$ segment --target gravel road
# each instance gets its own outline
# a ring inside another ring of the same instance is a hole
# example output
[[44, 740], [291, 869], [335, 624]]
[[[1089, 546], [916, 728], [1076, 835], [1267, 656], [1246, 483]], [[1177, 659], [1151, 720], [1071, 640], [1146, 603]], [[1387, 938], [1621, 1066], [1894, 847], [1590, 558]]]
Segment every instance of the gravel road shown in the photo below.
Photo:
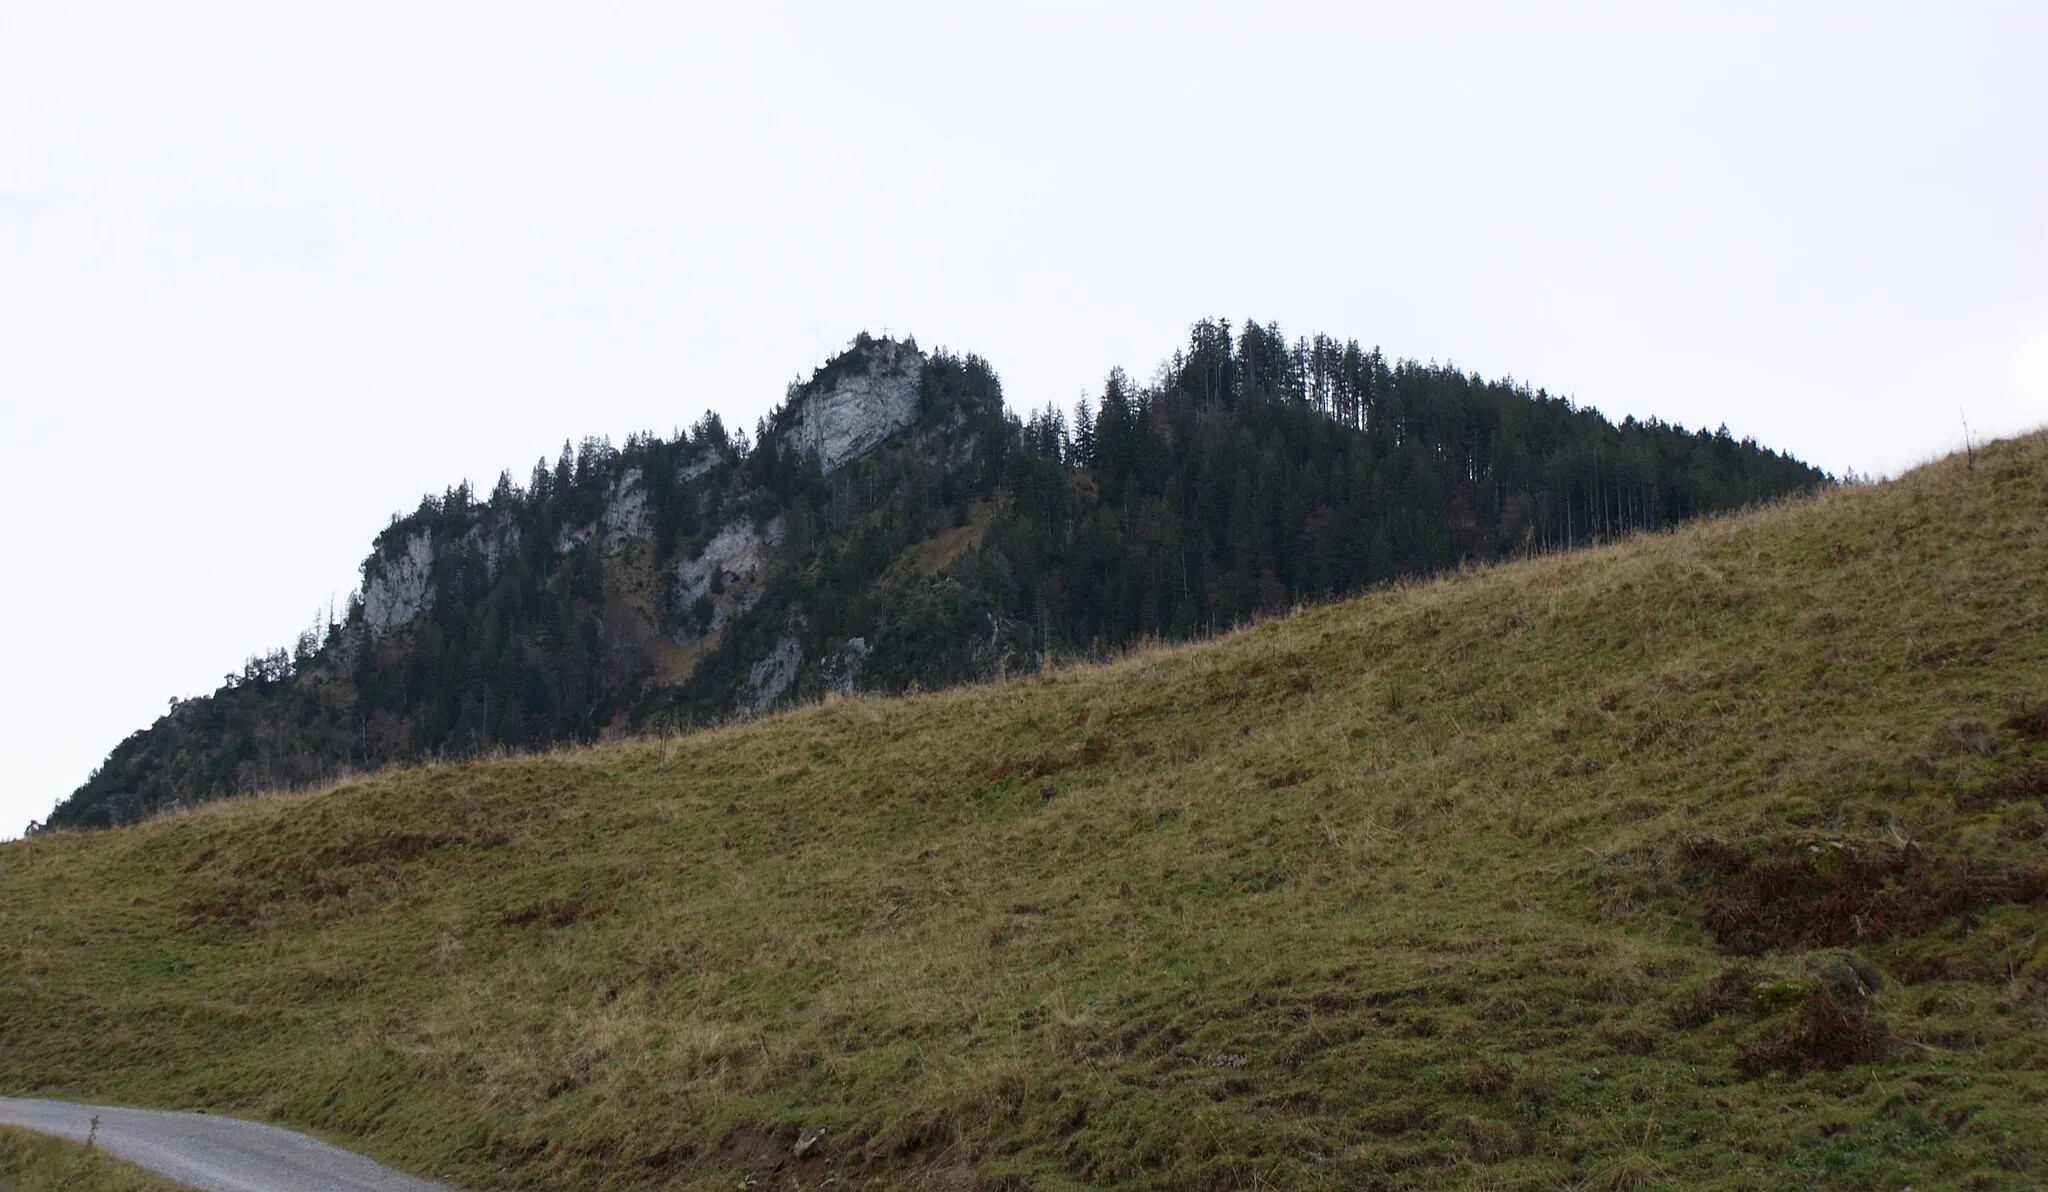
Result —
[[272, 1126], [205, 1114], [105, 1107], [34, 1099], [0, 1098], [0, 1122], [82, 1142], [92, 1133], [94, 1144], [109, 1154], [205, 1192], [453, 1192], [448, 1187], [408, 1176], [313, 1138]]

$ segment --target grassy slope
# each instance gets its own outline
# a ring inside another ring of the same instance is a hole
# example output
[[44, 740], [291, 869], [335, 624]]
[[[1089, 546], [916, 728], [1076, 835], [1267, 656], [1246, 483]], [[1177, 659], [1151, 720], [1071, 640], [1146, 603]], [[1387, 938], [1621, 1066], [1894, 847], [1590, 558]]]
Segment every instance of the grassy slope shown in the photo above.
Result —
[[[224, 805], [110, 834], [46, 836], [0, 847], [0, 1091], [228, 1110], [350, 1138], [379, 1157], [476, 1186], [624, 1188], [853, 1184], [1188, 1188], [1350, 1186], [2033, 1187], [2048, 1168], [2048, 912], [2001, 902], [1856, 944], [1856, 955], [1891, 976], [1871, 1015], [1887, 1039], [1883, 1057], [1844, 1069], [1746, 1074], [1737, 1056], [1791, 1029], [1802, 1009], [1749, 997], [1751, 985], [1817, 973], [1830, 955], [1789, 946], [1740, 962], [1701, 927], [1711, 875], [1688, 869], [1682, 842], [1703, 835], [1794, 851], [1830, 839], [1865, 854], [1901, 840], [1992, 874], [2048, 862], [2048, 818], [2027, 777], [2048, 751], [2006, 723], [2048, 692], [2048, 437], [2036, 434], [1869, 486], [1602, 549], [1469, 574], [1304, 613], [1209, 644], [1147, 651], [1113, 665], [899, 701], [844, 701], [686, 738], [382, 776], [321, 794]], [[773, 1168], [800, 1126], [827, 1125], [826, 1156]]]
[[75, 1143], [0, 1126], [0, 1192], [179, 1192], [186, 1187]]

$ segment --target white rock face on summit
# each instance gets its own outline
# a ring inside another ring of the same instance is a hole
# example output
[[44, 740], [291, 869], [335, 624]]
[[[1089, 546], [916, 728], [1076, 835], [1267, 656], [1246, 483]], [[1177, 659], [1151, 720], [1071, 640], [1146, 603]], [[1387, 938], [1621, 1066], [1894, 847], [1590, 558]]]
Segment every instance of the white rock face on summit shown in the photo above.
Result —
[[[403, 552], [395, 558], [377, 557], [367, 568], [363, 593], [366, 624], [374, 638], [402, 627], [434, 607], [436, 592], [432, 576], [437, 553], [431, 534], [423, 529], [407, 536]], [[503, 561], [518, 553], [521, 537], [519, 526], [508, 514], [501, 514], [474, 524], [449, 547], [450, 551], [473, 553], [483, 560], [487, 576], [495, 577]]]
[[920, 373], [927, 357], [918, 347], [881, 339], [867, 350], [868, 372], [838, 378], [824, 391], [807, 396], [796, 409], [794, 425], [785, 433], [784, 443], [794, 451], [816, 453], [826, 474], [872, 450], [883, 441], [911, 425], [918, 411]]
[[372, 635], [381, 635], [406, 623], [432, 606], [431, 576], [434, 553], [431, 536], [422, 531], [407, 537], [404, 553], [394, 560], [382, 560], [383, 566], [369, 574], [364, 590], [365, 616]]

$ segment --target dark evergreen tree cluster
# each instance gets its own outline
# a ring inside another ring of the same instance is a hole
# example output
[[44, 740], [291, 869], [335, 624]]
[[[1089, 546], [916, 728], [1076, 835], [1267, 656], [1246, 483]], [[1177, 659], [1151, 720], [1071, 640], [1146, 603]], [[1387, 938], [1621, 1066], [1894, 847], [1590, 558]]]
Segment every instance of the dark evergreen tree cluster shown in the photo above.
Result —
[[1149, 388], [1112, 372], [1096, 405], [1035, 413], [1025, 422], [1007, 486], [1014, 503], [989, 539], [1015, 576], [1031, 579], [1006, 595], [1011, 615], [1035, 617], [1050, 650], [1124, 644], [1139, 636], [1183, 637], [1305, 602], [1328, 599], [1401, 577], [1605, 540], [1812, 487], [1827, 479], [1815, 469], [1745, 439], [1630, 418], [1615, 426], [1596, 411], [1510, 381], [1490, 381], [1449, 366], [1400, 361], [1320, 336], [1288, 343], [1275, 327], [1249, 323], [1233, 338], [1228, 322], [1202, 322]]
[[[849, 688], [892, 692], [933, 687], [1115, 650], [1144, 638], [1186, 638], [1410, 575], [1592, 543], [1815, 487], [1828, 479], [1812, 467], [1729, 434], [1606, 417], [1544, 392], [1317, 336], [1289, 342], [1271, 325], [1202, 321], [1147, 386], [1116, 369], [1093, 400], [1011, 416], [986, 361], [940, 352], [921, 360], [916, 421], [881, 447], [828, 474], [787, 435], [801, 405], [897, 347], [863, 336], [800, 385], [749, 441], [711, 414], [669, 438], [637, 434], [619, 448], [595, 438], [537, 463], [524, 487], [505, 474], [485, 499], [459, 485], [391, 523], [364, 564], [366, 580], [391, 574], [425, 543], [431, 600], [393, 632], [375, 633], [363, 600], [295, 648], [254, 659], [211, 696], [178, 702], [157, 724], [130, 737], [50, 819], [53, 826], [105, 826], [218, 795], [305, 783], [389, 762], [545, 747], [655, 723], [708, 722], [732, 715], [776, 651], [801, 662], [783, 700]], [[744, 524], [780, 535], [773, 562], [743, 603], [726, 597], [721, 574], [694, 596], [679, 577], [721, 530]]]

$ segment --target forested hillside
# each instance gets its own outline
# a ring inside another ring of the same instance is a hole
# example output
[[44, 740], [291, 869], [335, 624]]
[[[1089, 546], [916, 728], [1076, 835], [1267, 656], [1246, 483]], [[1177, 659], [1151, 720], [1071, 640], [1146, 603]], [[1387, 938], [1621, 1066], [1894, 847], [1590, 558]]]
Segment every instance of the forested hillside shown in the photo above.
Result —
[[836, 691], [900, 692], [1037, 669], [1058, 656], [1103, 656], [1145, 638], [1188, 638], [1409, 575], [1593, 543], [1821, 485], [1819, 471], [1747, 439], [1632, 419], [1619, 424], [1549, 393], [1318, 337], [1288, 342], [1275, 327], [1204, 320], [1147, 384], [1113, 370], [1096, 400], [1014, 416], [987, 361], [863, 335], [804, 382], [748, 437], [709, 414], [678, 436], [586, 441], [536, 465], [523, 487], [506, 473], [485, 497], [460, 484], [379, 534], [346, 616], [265, 657], [126, 740], [50, 820], [56, 826], [104, 826], [229, 793], [305, 783], [390, 762], [542, 747], [640, 728], [713, 722]]

